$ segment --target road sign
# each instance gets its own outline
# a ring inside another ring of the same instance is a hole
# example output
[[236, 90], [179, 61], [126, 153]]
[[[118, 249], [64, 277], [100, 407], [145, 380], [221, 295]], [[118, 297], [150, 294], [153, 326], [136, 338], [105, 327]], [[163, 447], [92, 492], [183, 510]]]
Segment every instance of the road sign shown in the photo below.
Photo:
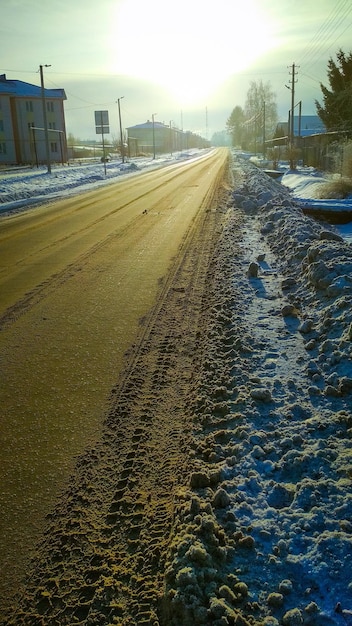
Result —
[[95, 111], [95, 118], [96, 134], [109, 134], [110, 131], [109, 126], [109, 116], [108, 111]]

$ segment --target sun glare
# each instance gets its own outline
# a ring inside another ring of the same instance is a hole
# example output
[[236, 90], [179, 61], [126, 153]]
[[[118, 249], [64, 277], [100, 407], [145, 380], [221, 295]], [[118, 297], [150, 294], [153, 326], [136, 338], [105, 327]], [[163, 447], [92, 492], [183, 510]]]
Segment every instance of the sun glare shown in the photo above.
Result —
[[177, 102], [183, 106], [201, 103], [228, 78], [250, 66], [258, 57], [275, 45], [270, 28], [265, 16], [258, 7], [259, 0], [218, 0], [212, 7], [200, 0], [179, 0], [174, 3], [163, 0], [121, 0], [116, 6], [113, 45], [114, 72], [152, 81], [166, 88]]

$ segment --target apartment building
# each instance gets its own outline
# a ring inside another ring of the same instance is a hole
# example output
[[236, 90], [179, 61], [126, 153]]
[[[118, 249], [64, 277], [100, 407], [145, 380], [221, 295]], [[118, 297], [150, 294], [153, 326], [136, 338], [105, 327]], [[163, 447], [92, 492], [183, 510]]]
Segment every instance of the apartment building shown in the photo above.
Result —
[[[0, 164], [28, 164], [38, 165], [46, 162], [46, 149], [42, 91], [41, 87], [17, 80], [9, 80], [4, 73], [0, 77]], [[63, 102], [67, 99], [64, 89], [44, 89], [44, 104], [46, 109], [50, 162], [67, 162], [67, 145]]]

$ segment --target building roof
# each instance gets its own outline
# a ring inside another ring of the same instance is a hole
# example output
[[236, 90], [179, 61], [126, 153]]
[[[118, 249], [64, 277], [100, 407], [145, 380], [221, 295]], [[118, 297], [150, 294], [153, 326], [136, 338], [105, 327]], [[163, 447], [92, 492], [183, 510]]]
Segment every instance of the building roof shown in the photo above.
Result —
[[[128, 130], [133, 129], [152, 129], [153, 127], [153, 122], [149, 120], [147, 120], [147, 122], [128, 127]], [[154, 121], [154, 129], [161, 128], [170, 128], [164, 124], [160, 122]]]
[[[300, 129], [300, 136], [306, 136], [318, 133], [323, 133], [327, 131], [322, 121], [318, 115], [302, 115], [300, 119], [298, 115], [294, 115], [294, 132], [297, 136]], [[284, 121], [277, 124], [277, 129], [281, 129], [286, 136], [288, 133], [288, 122]]]
[[[323, 132], [326, 130], [325, 126], [322, 121], [318, 115], [301, 115], [301, 130], [313, 130], [316, 132]], [[298, 127], [299, 118], [295, 116], [294, 121], [295, 128]]]
[[[18, 80], [7, 80], [5, 73], [0, 76], [0, 95], [7, 95], [16, 97], [39, 98], [41, 97], [41, 87]], [[66, 100], [66, 95], [64, 89], [48, 89], [44, 88], [45, 98]]]

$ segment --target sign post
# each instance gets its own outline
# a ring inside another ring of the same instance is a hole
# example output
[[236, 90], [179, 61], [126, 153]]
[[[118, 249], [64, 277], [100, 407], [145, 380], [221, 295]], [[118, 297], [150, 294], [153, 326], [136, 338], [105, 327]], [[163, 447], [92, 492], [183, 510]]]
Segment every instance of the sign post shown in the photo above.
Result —
[[102, 134], [102, 140], [103, 154], [104, 172], [106, 176], [106, 164], [105, 151], [104, 134], [109, 134], [110, 131], [109, 126], [109, 116], [108, 111], [95, 111], [95, 118], [96, 134]]

